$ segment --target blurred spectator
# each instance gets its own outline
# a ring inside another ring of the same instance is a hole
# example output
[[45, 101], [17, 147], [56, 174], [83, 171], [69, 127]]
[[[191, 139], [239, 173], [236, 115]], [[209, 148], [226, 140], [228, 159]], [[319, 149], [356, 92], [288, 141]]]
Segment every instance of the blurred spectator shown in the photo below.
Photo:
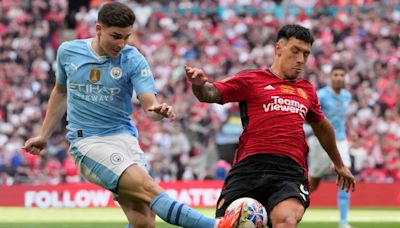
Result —
[[231, 169], [231, 165], [227, 162], [224, 160], [220, 160], [216, 163], [215, 168], [215, 179], [220, 180], [225, 180], [230, 169]]

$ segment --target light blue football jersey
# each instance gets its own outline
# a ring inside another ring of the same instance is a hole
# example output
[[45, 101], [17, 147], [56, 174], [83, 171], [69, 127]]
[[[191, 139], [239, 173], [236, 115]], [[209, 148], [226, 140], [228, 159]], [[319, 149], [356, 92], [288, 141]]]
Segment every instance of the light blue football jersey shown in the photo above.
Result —
[[58, 49], [57, 58], [57, 66], [56, 75], [57, 81], [67, 87], [67, 112], [68, 130], [67, 137], [70, 141], [95, 135], [101, 136], [122, 133], [128, 133], [138, 137], [137, 129], [131, 119], [131, 113], [133, 109], [131, 100], [134, 92], [138, 95], [147, 92], [156, 93], [155, 88], [153, 75], [147, 62], [143, 55], [134, 47], [127, 45], [124, 47], [118, 57], [114, 58], [103, 56], [98, 56], [92, 48], [91, 43], [92, 39], [84, 39], [64, 42]]
[[321, 108], [324, 114], [328, 119], [334, 127], [337, 140], [342, 140], [346, 139], [346, 133], [345, 124], [347, 119], [348, 113], [348, 109], [351, 102], [352, 97], [349, 91], [342, 89], [339, 94], [336, 94], [330, 86], [325, 86], [317, 91], [318, 96], [321, 106]]

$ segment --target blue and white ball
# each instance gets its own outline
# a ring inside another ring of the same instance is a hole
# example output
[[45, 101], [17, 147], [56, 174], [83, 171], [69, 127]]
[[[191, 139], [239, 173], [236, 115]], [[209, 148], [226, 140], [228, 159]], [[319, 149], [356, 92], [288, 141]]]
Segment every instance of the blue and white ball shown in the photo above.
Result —
[[255, 199], [247, 197], [243, 197], [235, 200], [227, 207], [226, 213], [231, 211], [233, 212], [237, 210], [244, 201], [244, 204], [242, 208], [242, 212], [245, 216], [244, 217], [235, 228], [263, 228], [267, 227], [268, 218], [267, 213], [267, 211], [263, 205]]

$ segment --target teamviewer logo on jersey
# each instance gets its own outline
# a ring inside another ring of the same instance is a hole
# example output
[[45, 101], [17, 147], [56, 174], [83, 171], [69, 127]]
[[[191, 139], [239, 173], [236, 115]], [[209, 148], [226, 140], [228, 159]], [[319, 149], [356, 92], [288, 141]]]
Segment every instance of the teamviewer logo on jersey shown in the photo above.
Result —
[[279, 96], [271, 96], [272, 101], [267, 104], [263, 104], [263, 108], [265, 112], [277, 111], [282, 112], [298, 113], [304, 120], [308, 110], [308, 109], [305, 105], [300, 102], [296, 100], [289, 99], [283, 98]]

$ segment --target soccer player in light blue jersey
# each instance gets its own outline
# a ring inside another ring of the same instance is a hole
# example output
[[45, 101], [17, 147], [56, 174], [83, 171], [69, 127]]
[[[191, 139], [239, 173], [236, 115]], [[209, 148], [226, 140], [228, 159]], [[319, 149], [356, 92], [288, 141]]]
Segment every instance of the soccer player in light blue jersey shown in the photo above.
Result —
[[[330, 73], [330, 85], [323, 87], [317, 91], [318, 97], [320, 101], [322, 111], [331, 123], [335, 129], [336, 141], [342, 160], [346, 167], [351, 168], [351, 162], [349, 154], [349, 146], [346, 137], [346, 129], [345, 127], [348, 114], [348, 110], [352, 97], [349, 91], [345, 90], [345, 79], [346, 69], [340, 65], [334, 65]], [[310, 166], [309, 171], [310, 191], [317, 190], [321, 177], [329, 171], [331, 165], [331, 161], [322, 148], [315, 136], [311, 136], [309, 140], [310, 150]], [[340, 214], [339, 228], [350, 228], [347, 217], [350, 203], [350, 193], [342, 189], [338, 189], [338, 206]]]
[[80, 171], [81, 175], [89, 181], [113, 192], [116, 199], [126, 215], [131, 227], [150, 228], [155, 227], [155, 214], [167, 222], [185, 227], [202, 228], [229, 228], [235, 226], [245, 213], [240, 210], [219, 220], [206, 217], [187, 206], [169, 197], [159, 185], [152, 180], [148, 173], [148, 166], [137, 139], [138, 135], [137, 129], [131, 120], [132, 105], [131, 101], [134, 90], [147, 117], [154, 121], [166, 118], [174, 120], [175, 116], [172, 107], [165, 103], [161, 104], [157, 101], [153, 75], [146, 60], [135, 47], [126, 45], [135, 20], [135, 16], [131, 9], [122, 3], [113, 2], [104, 5], [99, 12], [95, 38], [65, 42], [59, 47], [57, 58], [56, 84], [51, 94], [45, 119], [39, 135], [26, 141], [24, 148], [32, 154], [38, 155], [43, 151], [52, 132], [63, 116], [67, 111], [68, 130], [67, 137], [70, 142], [70, 151]]

